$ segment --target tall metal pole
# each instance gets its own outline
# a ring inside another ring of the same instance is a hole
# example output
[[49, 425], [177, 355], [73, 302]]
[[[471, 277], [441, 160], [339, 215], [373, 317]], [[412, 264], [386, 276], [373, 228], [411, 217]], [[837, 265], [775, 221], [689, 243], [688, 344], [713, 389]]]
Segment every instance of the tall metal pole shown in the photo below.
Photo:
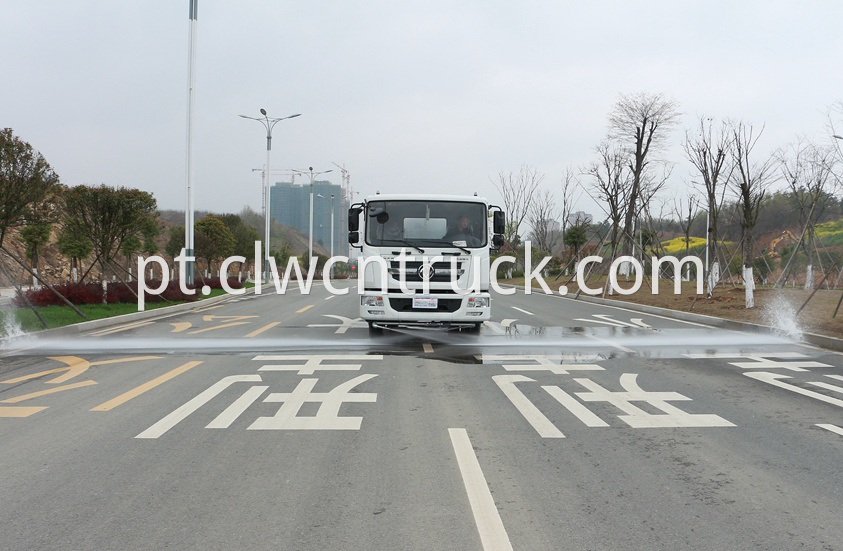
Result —
[[314, 180], [313, 171], [313, 167], [309, 167], [310, 177], [309, 209], [309, 247], [308, 266], [308, 270], [310, 269], [309, 267], [312, 263], [313, 253], [313, 178]]
[[[334, 256], [334, 243], [335, 239], [334, 234], [334, 199], [335, 195], [331, 193], [331, 214], [330, 237], [330, 255], [332, 259]], [[329, 273], [329, 279], [331, 278], [333, 269], [333, 264], [331, 264], [331, 269]]]
[[[188, 87], [187, 132], [187, 150], [186, 169], [187, 191], [187, 207], [185, 213], [185, 248], [187, 257], [192, 257], [194, 253], [194, 183], [193, 126], [193, 114], [195, 94], [195, 61], [197, 16], [198, 0], [189, 0], [189, 64]], [[188, 261], [185, 266], [186, 272], [186, 281], [188, 285], [192, 285], [194, 281], [193, 261]]]
[[268, 117], [266, 110], [261, 107], [260, 111], [263, 118], [259, 118], [242, 115], [240, 117], [257, 121], [265, 126], [267, 133], [267, 157], [265, 177], [263, 180], [263, 190], [265, 227], [264, 244], [264, 282], [269, 282], [270, 232], [270, 200], [271, 150], [272, 130], [277, 122], [288, 119], [300, 116], [300, 114], [296, 114], [280, 118], [272, 118]]
[[[266, 176], [264, 179], [264, 202], [265, 206], [264, 211], [265, 223], [264, 246], [264, 282], [268, 284], [270, 270], [269, 266], [270, 248], [270, 186], [271, 164], [271, 133], [272, 125], [266, 124], [267, 134], [267, 149]], [[261, 113], [266, 116], [265, 110], [261, 109]]]

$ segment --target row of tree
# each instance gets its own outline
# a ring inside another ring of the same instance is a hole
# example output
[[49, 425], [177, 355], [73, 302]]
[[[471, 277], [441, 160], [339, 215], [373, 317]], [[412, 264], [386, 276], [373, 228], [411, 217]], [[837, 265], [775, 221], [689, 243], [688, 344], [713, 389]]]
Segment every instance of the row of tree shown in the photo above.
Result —
[[[608, 231], [603, 233], [598, 250], [613, 257], [641, 253], [645, 232], [656, 234], [670, 226], [685, 235], [709, 235], [708, 257], [717, 264], [728, 265], [720, 243], [725, 237], [740, 243], [741, 263], [750, 280], [753, 260], [768, 244], [756, 242], [756, 233], [797, 226], [800, 230], [800, 245], [808, 258], [809, 273], [817, 250], [816, 227], [823, 220], [840, 218], [841, 167], [843, 158], [838, 142], [818, 143], [801, 136], [792, 144], [774, 151], [761, 151], [758, 144], [764, 129], [742, 121], [699, 117], [694, 128], [686, 130], [680, 145], [694, 172], [685, 195], [661, 202], [657, 201], [676, 165], [663, 157], [679, 122], [679, 103], [660, 94], [621, 95], [609, 114], [607, 135], [595, 148], [595, 160], [582, 167], [569, 167], [561, 181], [561, 194], [542, 187], [545, 175], [525, 164], [518, 173], [500, 171], [493, 183], [501, 195], [509, 217], [505, 240], [507, 249], [517, 251], [523, 235], [542, 251], [555, 251], [561, 243], [577, 252], [589, 239], [581, 228], [591, 220], [574, 212], [577, 201], [587, 193], [601, 209]], [[828, 135], [836, 135], [834, 120], [843, 114], [843, 103], [828, 109]], [[774, 183], [784, 182], [783, 190], [773, 191]]]

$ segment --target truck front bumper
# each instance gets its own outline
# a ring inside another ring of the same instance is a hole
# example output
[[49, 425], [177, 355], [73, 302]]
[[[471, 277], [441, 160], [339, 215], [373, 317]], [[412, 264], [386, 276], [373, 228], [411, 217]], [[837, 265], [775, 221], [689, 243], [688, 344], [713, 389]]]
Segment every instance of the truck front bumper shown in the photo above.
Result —
[[401, 293], [375, 293], [367, 292], [361, 295], [360, 318], [380, 326], [449, 327], [472, 327], [490, 319], [491, 298], [488, 292], [472, 293], [464, 295], [431, 293], [424, 295], [408, 295]]

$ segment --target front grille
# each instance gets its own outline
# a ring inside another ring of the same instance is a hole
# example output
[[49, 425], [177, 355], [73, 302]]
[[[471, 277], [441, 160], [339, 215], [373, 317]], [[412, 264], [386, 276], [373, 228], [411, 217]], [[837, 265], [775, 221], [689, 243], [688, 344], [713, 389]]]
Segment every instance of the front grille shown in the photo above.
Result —
[[[434, 262], [432, 266], [436, 273], [427, 281], [434, 282], [448, 282], [452, 280], [452, 265], [451, 262]], [[423, 280], [418, 271], [422, 265], [422, 261], [406, 261], [404, 269], [404, 282], [422, 282]], [[400, 281], [401, 268], [399, 261], [391, 261], [388, 271], [393, 280]], [[453, 280], [457, 280], [463, 273], [462, 262], [455, 262], [456, 269], [456, 273]]]
[[452, 313], [457, 311], [461, 306], [463, 298], [438, 298], [438, 306], [436, 309], [428, 308], [412, 308], [412, 298], [396, 297], [398, 298], [389, 298], [389, 302], [392, 309], [399, 312], [445, 312]]

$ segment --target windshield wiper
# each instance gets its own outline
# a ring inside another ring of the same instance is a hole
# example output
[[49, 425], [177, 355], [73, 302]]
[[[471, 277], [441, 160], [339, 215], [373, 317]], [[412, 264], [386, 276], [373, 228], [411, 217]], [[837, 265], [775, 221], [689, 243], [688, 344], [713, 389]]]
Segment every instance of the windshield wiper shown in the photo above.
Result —
[[428, 239], [425, 241], [429, 242], [445, 244], [452, 246], [461, 250], [467, 254], [471, 254], [471, 251], [467, 248], [456, 244], [450, 241], [443, 239]]
[[414, 244], [406, 239], [383, 239], [380, 241], [385, 242], [387, 241], [392, 242], [399, 242], [404, 244], [415, 249], [421, 253], [425, 253], [425, 250]]

